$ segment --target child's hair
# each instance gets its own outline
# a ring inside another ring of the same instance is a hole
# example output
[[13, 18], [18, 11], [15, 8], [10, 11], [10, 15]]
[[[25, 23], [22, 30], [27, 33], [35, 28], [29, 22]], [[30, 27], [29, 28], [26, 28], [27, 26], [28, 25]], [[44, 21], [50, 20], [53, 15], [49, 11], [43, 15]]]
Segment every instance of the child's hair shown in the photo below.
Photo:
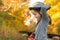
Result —
[[28, 8], [31, 10], [35, 10], [40, 11], [41, 8], [37, 7], [32, 8], [34, 7]]
[[40, 15], [40, 12], [41, 8], [37, 7], [39, 8], [35, 7], [33, 8], [28, 8], [31, 10], [36, 10]]
[[49, 20], [49, 24], [51, 24], [51, 17], [49, 15], [50, 22]]

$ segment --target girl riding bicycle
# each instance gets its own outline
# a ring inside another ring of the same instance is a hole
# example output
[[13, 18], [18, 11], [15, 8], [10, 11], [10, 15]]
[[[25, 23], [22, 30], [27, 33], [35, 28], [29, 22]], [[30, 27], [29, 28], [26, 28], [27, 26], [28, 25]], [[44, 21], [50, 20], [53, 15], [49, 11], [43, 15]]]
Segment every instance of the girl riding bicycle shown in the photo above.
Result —
[[[51, 7], [49, 5], [39, 2], [37, 2], [33, 4], [31, 8], [31, 5], [30, 8], [29, 8], [32, 13], [32, 15], [33, 13], [36, 18], [37, 18], [38, 22], [36, 26], [35, 35], [35, 36], [34, 40], [47, 40], [47, 30], [50, 19], [47, 13], [47, 10]], [[33, 40], [32, 38], [31, 40]], [[29, 39], [28, 38], [28, 40], [29, 40]]]

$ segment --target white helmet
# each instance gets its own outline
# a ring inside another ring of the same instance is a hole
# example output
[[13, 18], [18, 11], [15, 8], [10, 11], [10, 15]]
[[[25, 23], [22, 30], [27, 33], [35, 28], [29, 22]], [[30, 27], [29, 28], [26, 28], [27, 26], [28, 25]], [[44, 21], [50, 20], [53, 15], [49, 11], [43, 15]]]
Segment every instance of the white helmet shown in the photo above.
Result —
[[45, 4], [42, 2], [37, 1], [37, 2], [30, 4], [29, 9], [37, 9], [44, 8], [49, 9], [50, 7], [50, 5], [46, 4]]

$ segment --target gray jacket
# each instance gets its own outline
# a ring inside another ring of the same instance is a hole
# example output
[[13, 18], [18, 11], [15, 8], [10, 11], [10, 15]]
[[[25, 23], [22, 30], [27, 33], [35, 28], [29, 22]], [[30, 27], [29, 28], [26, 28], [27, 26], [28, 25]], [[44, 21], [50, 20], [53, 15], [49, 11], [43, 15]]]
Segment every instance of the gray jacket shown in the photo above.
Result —
[[41, 8], [42, 17], [37, 25], [35, 32], [35, 39], [33, 40], [47, 40], [47, 30], [50, 18], [49, 20], [49, 18], [47, 13], [46, 12], [46, 8]]

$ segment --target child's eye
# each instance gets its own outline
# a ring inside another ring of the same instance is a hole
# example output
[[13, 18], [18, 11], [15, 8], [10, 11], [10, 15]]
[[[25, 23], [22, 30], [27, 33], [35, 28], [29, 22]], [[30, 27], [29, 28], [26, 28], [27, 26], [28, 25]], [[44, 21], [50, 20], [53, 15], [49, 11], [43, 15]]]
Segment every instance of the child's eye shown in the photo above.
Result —
[[32, 13], [35, 15], [36, 15], [36, 13]]

